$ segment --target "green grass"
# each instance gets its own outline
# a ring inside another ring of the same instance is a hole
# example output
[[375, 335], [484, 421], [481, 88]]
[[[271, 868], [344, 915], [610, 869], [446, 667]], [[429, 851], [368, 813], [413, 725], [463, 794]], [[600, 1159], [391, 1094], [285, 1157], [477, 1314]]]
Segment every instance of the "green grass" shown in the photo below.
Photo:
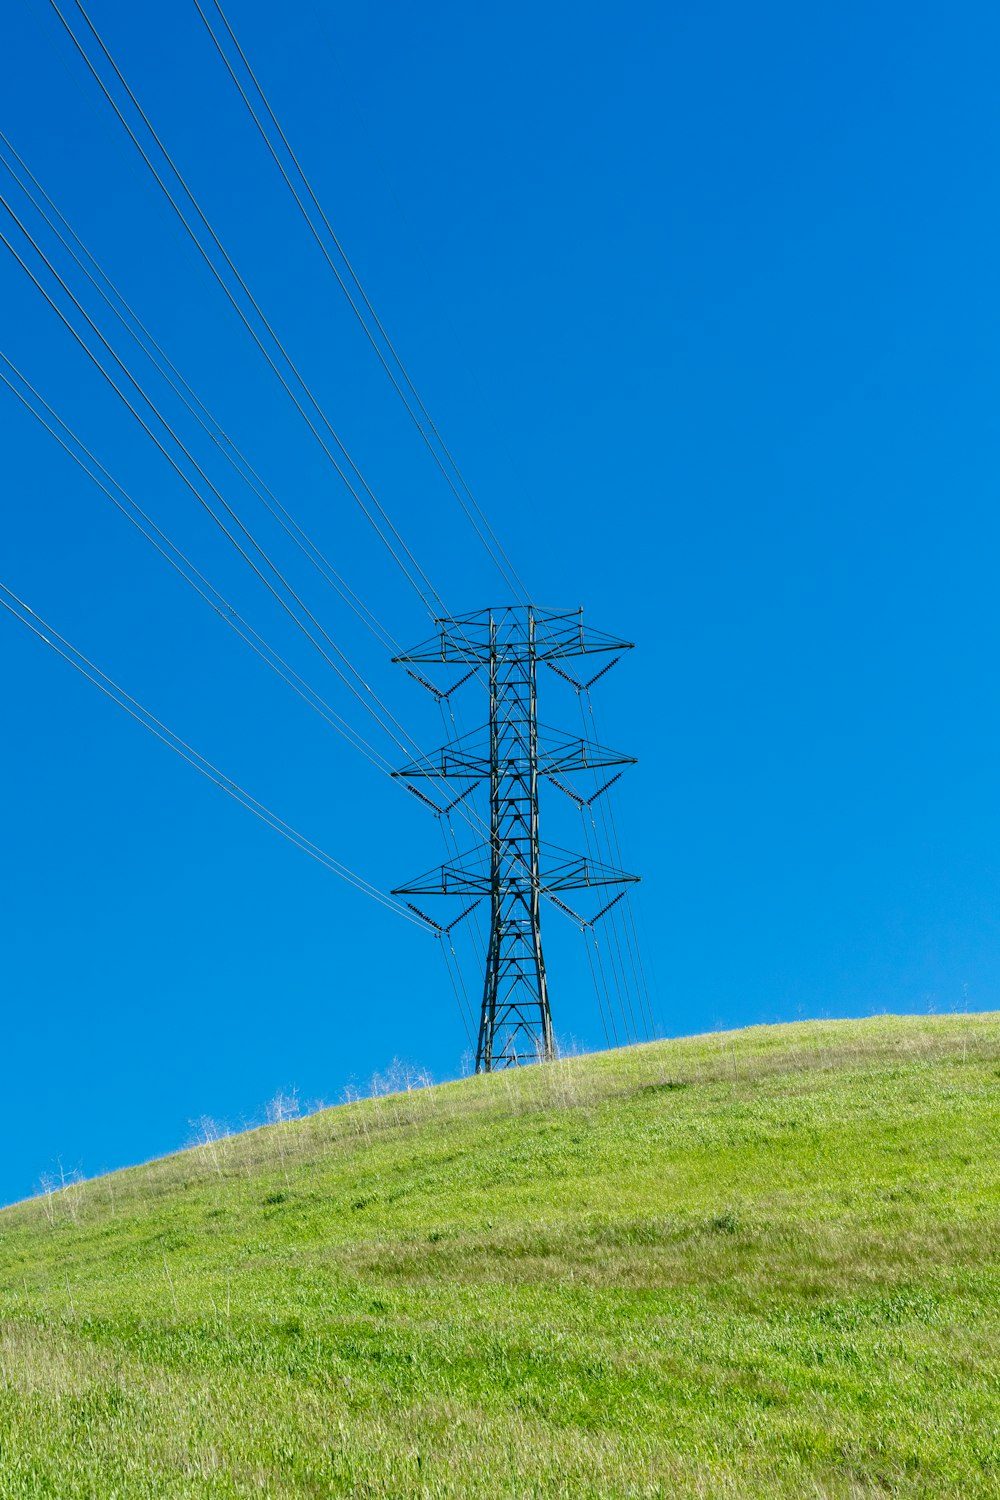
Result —
[[0, 1497], [349, 1496], [1000, 1496], [1000, 1015], [784, 1025], [669, 1042], [354, 1104], [236, 1137], [17, 1206], [0, 1214]]

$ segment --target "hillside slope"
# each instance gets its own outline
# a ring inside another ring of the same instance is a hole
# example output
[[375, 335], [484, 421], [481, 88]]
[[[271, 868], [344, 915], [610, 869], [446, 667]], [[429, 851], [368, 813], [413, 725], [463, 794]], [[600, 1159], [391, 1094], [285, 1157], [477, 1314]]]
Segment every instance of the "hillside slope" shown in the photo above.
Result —
[[328, 1496], [1000, 1496], [1000, 1015], [795, 1024], [668, 1042], [356, 1104], [203, 1147], [0, 1213], [0, 1493], [3, 1497]]

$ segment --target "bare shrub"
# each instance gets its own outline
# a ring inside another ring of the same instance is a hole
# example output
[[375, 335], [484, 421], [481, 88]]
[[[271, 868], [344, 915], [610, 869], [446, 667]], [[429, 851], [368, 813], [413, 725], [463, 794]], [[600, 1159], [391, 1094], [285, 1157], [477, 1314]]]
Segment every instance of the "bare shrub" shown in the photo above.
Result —
[[293, 1088], [289, 1091], [279, 1090], [266, 1107], [266, 1117], [269, 1124], [280, 1124], [299, 1117], [301, 1113], [300, 1103], [297, 1089]]
[[66, 1172], [60, 1157], [57, 1161], [57, 1172], [44, 1172], [39, 1179], [39, 1195], [48, 1224], [53, 1227], [60, 1218], [77, 1224], [81, 1216], [84, 1200], [84, 1177], [79, 1167]]
[[276, 1146], [286, 1186], [290, 1186], [288, 1177], [285, 1146], [286, 1131], [283, 1127], [300, 1117], [301, 1111], [297, 1088], [287, 1091], [279, 1089], [268, 1104], [265, 1111], [268, 1124], [277, 1128], [268, 1133], [272, 1144]]
[[371, 1078], [371, 1096], [386, 1096], [430, 1087], [433, 1081], [427, 1070], [419, 1068], [396, 1057], [391, 1062], [383, 1073], [376, 1072]]
[[51, 1173], [42, 1173], [39, 1180], [39, 1195], [46, 1218], [50, 1226], [54, 1226], [55, 1216], [54, 1194], [59, 1190], [58, 1179]]
[[223, 1168], [222, 1155], [220, 1143], [228, 1137], [228, 1130], [218, 1124], [209, 1116], [204, 1115], [193, 1121], [188, 1121], [193, 1133], [191, 1144], [202, 1151], [205, 1157], [211, 1164], [214, 1171], [221, 1176]]

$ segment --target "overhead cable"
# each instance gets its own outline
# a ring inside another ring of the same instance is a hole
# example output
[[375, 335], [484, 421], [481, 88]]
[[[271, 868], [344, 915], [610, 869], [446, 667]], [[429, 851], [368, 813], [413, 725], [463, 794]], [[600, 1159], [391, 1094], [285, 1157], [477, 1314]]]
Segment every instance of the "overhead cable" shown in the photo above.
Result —
[[[391, 722], [399, 731], [399, 735], [384, 722], [372, 704], [366, 701], [338, 666], [297, 617], [274, 587], [257, 566], [218, 516], [193, 482], [163, 445], [112, 376], [105, 368], [68, 317], [46, 290], [19, 253], [0, 230], [0, 241], [7, 247], [23, 269], [84, 350], [103, 376], [175, 471], [255, 573], [264, 583], [289, 615], [337, 674], [345, 683], [366, 710], [403, 753], [409, 755], [415, 751], [418, 760], [426, 762], [429, 758], [420, 746], [395, 718], [381, 700], [356, 672], [349, 660], [335, 643], [331, 644], [351, 670], [355, 672], [362, 684], [371, 695], [376, 705], [384, 712]], [[283, 577], [243, 525], [182, 442], [112, 348], [62, 279], [28, 234], [20, 220], [0, 194], [0, 201], [54, 276], [75, 306], [126, 375], [141, 397], [154, 413], [211, 491], [275, 572], [276, 576], [284, 582]], [[378, 768], [390, 775], [387, 761], [370, 747], [356, 731], [347, 726], [359, 744], [356, 748], [361, 748], [374, 763], [382, 762]], [[481, 838], [484, 825], [482, 820], [473, 809], [467, 810], [463, 808], [460, 813]], [[315, 619], [305, 606], [301, 606], [310, 619]], [[292, 597], [301, 604], [293, 590], [288, 586]], [[316, 621], [318, 630], [328, 639], [326, 633]]]
[[145, 150], [87, 52], [55, 0], [49, 2], [86, 65], [235, 310], [326, 455], [418, 596], [432, 620], [447, 613], [444, 602], [372, 490], [236, 267], [177, 166], [166, 149], [80, 0], [73, 2], [122, 87], [235, 280], [370, 501], [402, 551], [401, 557], [344, 471], [264, 343]]
[[[98, 328], [66, 283], [40, 249], [10, 205], [0, 193], [0, 202], [83, 318], [186, 458], [203, 482], [303, 611], [359, 680], [398, 732], [384, 722], [375, 708], [368, 702], [299, 618], [218, 515], [196, 485], [161, 441], [18, 251], [0, 230], [0, 240], [11, 253], [102, 375], [193, 495], [290, 617], [368, 712], [403, 753], [409, 756], [415, 750], [417, 760], [426, 763], [430, 758], [358, 673], [338, 646], [329, 637], [215, 486]], [[458, 812], [481, 838], [487, 829], [476, 809], [463, 807]], [[544, 883], [539, 883], [540, 894], [550, 895]]]
[[[170, 156], [118, 67], [80, 0], [75, 0], [76, 7], [127, 96], [193, 208], [223, 260], [255, 313], [322, 422], [331, 435], [366, 494], [398, 543], [408, 561], [426, 586], [426, 591], [418, 584], [373, 516], [370, 510], [338, 463], [313, 421], [278, 366], [220, 270], [192, 226], [132, 128], [107, 85], [60, 8], [56, 0], [49, 0], [52, 7], [86, 65], [165, 195], [229, 300], [284, 388], [353, 496], [423, 601], [429, 613], [434, 619], [434, 603], [442, 614], [446, 613], [442, 600], [402, 539], [369, 485], [350, 456], [329, 420], [243, 280], [173, 160]], [[136, 417], [184, 481], [211, 514], [211, 509], [188, 477], [151, 431], [100, 363], [95, 359], [102, 373]], [[314, 645], [318, 645], [268, 580], [263, 580]], [[171, 435], [208, 485], [213, 488], [199, 467], [168, 426]], [[538, 887], [543, 895], [551, 895], [541, 882]], [[66, 321], [65, 316], [46, 293], [47, 298]], [[109, 349], [118, 364], [122, 363], [114, 351]], [[463, 808], [462, 815], [471, 821], [468, 812]], [[255, 572], [261, 571], [248, 559]], [[129, 380], [137, 384], [126, 369]], [[107, 345], [99, 331], [95, 329], [102, 341]], [[5, 240], [14, 255], [13, 247]], [[94, 359], [93, 353], [88, 349], [88, 354]], [[148, 401], [140, 387], [140, 394]], [[36, 278], [32, 275], [35, 284], [39, 285]], [[78, 339], [80, 335], [71, 330]], [[476, 821], [482, 823], [477, 814]], [[365, 706], [372, 712], [370, 705]]]
[[[17, 170], [0, 154], [0, 159], [56, 238], [125, 329], [243, 480], [299, 549], [385, 648], [399, 652], [402, 647], [349, 585], [268, 486], [166, 354], [160, 344], [58, 208], [6, 136], [0, 130], [0, 143], [15, 161], [34, 188], [29, 188]], [[65, 235], [46, 209], [62, 224]], [[35, 194], [43, 199], [43, 208]]]
[[[632, 906], [630, 892], [626, 890], [624, 903], [612, 915], [612, 926], [621, 921], [638, 1003], [647, 1040], [656, 1037], [656, 1025], [642, 957], [642, 951]], [[598, 798], [609, 860], [623, 865], [623, 855], [614, 814], [614, 807], [610, 795]], [[578, 693], [584, 735], [598, 736], [597, 722], [590, 690], [591, 684], [587, 684]], [[596, 837], [597, 825], [591, 808], [591, 819]]]
[[[310, 212], [236, 72], [224, 47], [199, 0], [193, 0], [203, 23], [311, 233], [378, 358], [441, 473], [507, 587], [526, 603], [530, 597], [436, 426], [362, 284], [283, 129], [218, 0], [213, 0], [217, 13], [290, 160], [337, 253], [358, 297], [352, 292], [317, 227]], [[378, 337], [373, 333], [368, 319], [374, 324]]]
[[[348, 451], [250, 291], [169, 153], [165, 148], [80, 0], [73, 0], [97, 44], [232, 275], [369, 498], [401, 548], [410, 566], [400, 557], [328, 447], [318, 429], [283, 375], [221, 272], [205, 248], [133, 130], [111, 92], [55, 0], [49, 2], [81, 57], [229, 300], [272, 369], [349, 490], [422, 601], [432, 620], [447, 613], [443, 600], [405, 543]], [[423, 580], [424, 588], [415, 580], [410, 568]]]
[[164, 445], [16, 249], [0, 230], [0, 240], [10, 252], [192, 494], [279, 604], [356, 698], [404, 753], [409, 754], [405, 741], [417, 749], [419, 758], [426, 758], [420, 748], [329, 635], [213, 483], [82, 306], [79, 301], [31, 236], [1, 192], [0, 202], [101, 343], [188, 461], [206, 487], [304, 614], [399, 732], [389, 728], [344, 670], [297, 615], [281, 592], [255, 562], [200, 490]]
[[[80, 0], [74, 2], [100, 49], [233, 277], [346, 462], [368, 499], [367, 503], [346, 473], [264, 343], [253, 324], [152, 161], [56, 0], [49, 2], [86, 65], [200, 253], [277, 378], [343, 482], [433, 619], [436, 606], [443, 614], [444, 604], [332, 425], [328, 417], [247, 286], [118, 67]], [[372, 513], [372, 506], [381, 519], [381, 526]]]
[[0, 604], [39, 639], [164, 744], [257, 817], [330, 871], [415, 926], [423, 926], [404, 907], [303, 835], [222, 772], [145, 708], [56, 631], [9, 588], [0, 582]]
[[[55, 412], [21, 371], [0, 350], [0, 358], [30, 395], [31, 401], [1, 368], [0, 378], [46, 430], [111, 502], [225, 623], [237, 633], [266, 664], [288, 683], [298, 695], [380, 771], [391, 775], [392, 764], [367, 741], [310, 686], [208, 580], [162, 529], [150, 517]], [[100, 471], [96, 475], [88, 464]]]

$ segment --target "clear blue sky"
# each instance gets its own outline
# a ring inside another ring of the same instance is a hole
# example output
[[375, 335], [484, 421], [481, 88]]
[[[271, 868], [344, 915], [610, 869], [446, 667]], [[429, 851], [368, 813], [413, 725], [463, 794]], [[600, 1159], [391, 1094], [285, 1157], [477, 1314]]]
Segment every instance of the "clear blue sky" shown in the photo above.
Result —
[[[1000, 731], [996, 607], [1000, 320], [997, 172], [1000, 16], [987, 4], [334, 6], [233, 0], [228, 13], [351, 258], [475, 491], [541, 604], [585, 603], [591, 622], [639, 643], [601, 689], [604, 737], [640, 757], [618, 801], [629, 863], [640, 872], [657, 1022], [667, 1034], [795, 1017], [996, 1007], [1000, 984]], [[0, 620], [4, 829], [0, 954], [4, 1029], [0, 1201], [24, 1195], [57, 1161], [90, 1174], [179, 1146], [201, 1115], [238, 1125], [281, 1088], [331, 1100], [399, 1055], [443, 1077], [458, 1072], [466, 1042], [434, 943], [329, 875], [202, 781], [8, 618]], [[178, 580], [3, 389], [2, 579], [165, 722], [290, 822], [384, 889], [433, 864], [442, 846], [432, 821], [335, 737]], [[400, 641], [420, 640], [427, 621], [335, 483], [43, 0], [9, 6], [0, 67], [3, 130], [231, 434]], [[469, 610], [497, 599], [497, 581], [474, 546], [285, 192], [191, 4], [157, 9], [94, 0], [91, 15], [254, 291], [450, 607]], [[351, 718], [360, 718], [204, 517], [1, 246], [2, 349], [204, 570]], [[425, 745], [441, 737], [430, 703], [305, 573], [295, 575], [326, 622]], [[588, 1047], [603, 1041], [582, 951], [549, 915], [550, 975], [557, 1033]], [[553, 698], [548, 714], [572, 726], [573, 704]]]

